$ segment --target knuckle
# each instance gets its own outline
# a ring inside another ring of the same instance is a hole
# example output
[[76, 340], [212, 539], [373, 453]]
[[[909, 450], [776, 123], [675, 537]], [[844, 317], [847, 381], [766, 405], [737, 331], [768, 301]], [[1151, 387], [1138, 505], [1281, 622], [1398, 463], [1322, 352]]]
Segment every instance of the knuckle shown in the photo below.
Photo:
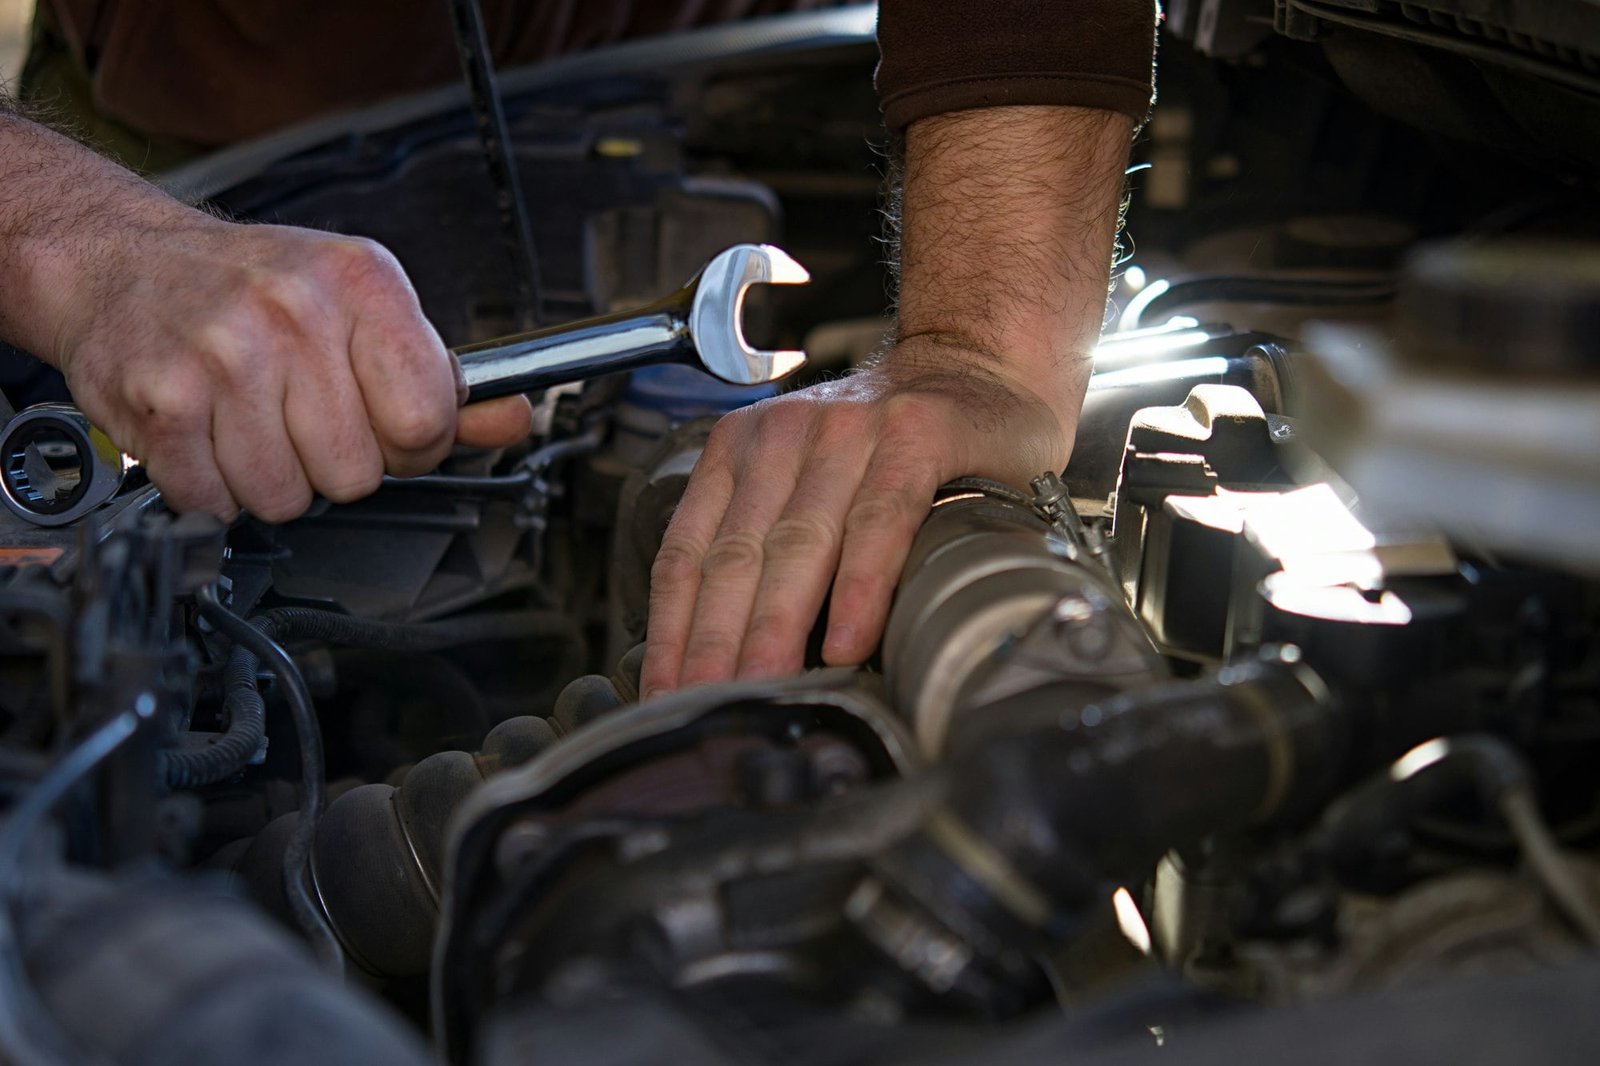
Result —
[[702, 562], [702, 575], [707, 578], [723, 575], [734, 576], [759, 571], [765, 557], [761, 536], [744, 531], [719, 533], [707, 551]]
[[885, 401], [884, 418], [887, 429], [892, 433], [918, 437], [943, 433], [948, 424], [947, 412], [931, 397], [916, 393], [901, 393], [890, 397]]
[[879, 532], [902, 525], [907, 514], [907, 508], [903, 500], [896, 495], [888, 493], [872, 493], [858, 498], [852, 506], [845, 521], [845, 536], [850, 537]]
[[366, 238], [341, 236], [327, 239], [322, 252], [327, 267], [343, 286], [359, 290], [370, 295], [380, 292], [403, 293], [410, 296], [410, 285], [399, 262], [389, 250], [377, 242]]
[[324, 237], [323, 252], [330, 260], [353, 272], [384, 272], [390, 270], [396, 261], [387, 248], [375, 240], [358, 236], [330, 236]]
[[653, 589], [675, 589], [697, 582], [701, 572], [701, 556], [686, 544], [668, 539], [661, 547], [652, 565], [651, 582]]
[[311, 280], [300, 274], [267, 266], [246, 267], [240, 294], [247, 309], [243, 314], [248, 315], [255, 307], [293, 314], [316, 306], [316, 290]]
[[227, 327], [218, 326], [211, 329], [203, 340], [207, 351], [207, 361], [216, 380], [225, 390], [252, 391], [269, 376], [270, 369], [266, 361], [258, 357], [240, 342], [240, 335], [228, 331]]
[[725, 680], [730, 676], [739, 650], [739, 643], [737, 638], [725, 633], [705, 633], [691, 642], [680, 677], [681, 684], [685, 686]]
[[685, 675], [691, 672], [691, 666], [703, 666], [709, 662], [729, 658], [738, 651], [740, 644], [740, 635], [722, 627], [707, 627], [703, 626], [692, 635], [687, 646], [686, 658], [692, 660], [692, 664], [685, 664]]
[[750, 410], [757, 439], [760, 444], [788, 449], [800, 446], [812, 438], [817, 426], [817, 413], [809, 404], [797, 402], [777, 402], [764, 408]]
[[[396, 448], [409, 453], [431, 453], [440, 450], [454, 434], [457, 412], [453, 402], [424, 402], [420, 401], [408, 403], [384, 417], [380, 430], [385, 438]], [[435, 459], [442, 458], [442, 452]]]
[[161, 471], [158, 464], [151, 467], [151, 479], [161, 491], [163, 501], [174, 513], [209, 513], [228, 521], [238, 514], [238, 506], [227, 492], [193, 478]]
[[725, 463], [729, 461], [743, 439], [748, 421], [748, 412], [745, 408], [728, 413], [718, 420], [709, 433], [700, 461], [700, 465]]
[[839, 540], [839, 530], [824, 517], [811, 513], [797, 513], [782, 518], [769, 530], [764, 543], [764, 552], [775, 557], [814, 552], [819, 549], [827, 549]]
[[142, 436], [152, 439], [161, 439], [173, 434], [185, 434], [196, 431], [209, 422], [211, 404], [210, 393], [190, 375], [165, 374], [152, 377], [142, 377], [128, 384], [127, 399], [140, 423]]
[[855, 405], [830, 410], [827, 417], [817, 428], [815, 438], [818, 449], [832, 452], [841, 450], [853, 442], [874, 437], [877, 432], [874, 420], [868, 412]]
[[746, 644], [750, 658], [770, 659], [774, 649], [796, 637], [800, 622], [796, 614], [777, 608], [760, 609], [753, 617], [746, 631]]

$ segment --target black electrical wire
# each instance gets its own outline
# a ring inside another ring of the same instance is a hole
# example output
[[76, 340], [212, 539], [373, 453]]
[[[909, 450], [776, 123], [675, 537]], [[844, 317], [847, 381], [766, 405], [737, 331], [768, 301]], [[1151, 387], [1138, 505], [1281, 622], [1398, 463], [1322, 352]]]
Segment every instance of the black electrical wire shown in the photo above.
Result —
[[175, 789], [192, 789], [222, 781], [243, 769], [259, 751], [266, 724], [265, 705], [257, 685], [258, 656], [243, 644], [236, 644], [228, 660], [224, 675], [224, 714], [227, 724], [225, 732], [207, 747], [193, 750], [165, 749], [160, 754], [161, 773], [167, 785]]
[[[513, 639], [546, 639], [559, 641], [566, 650], [563, 669], [580, 670], [585, 658], [585, 641], [579, 625], [567, 616], [553, 611], [499, 612], [440, 622], [402, 623], [362, 619], [323, 610], [293, 607], [268, 611], [251, 620], [255, 629], [273, 640], [306, 639], [334, 645], [398, 652], [431, 652], [470, 644]], [[231, 652], [224, 674], [226, 731], [213, 743], [202, 749], [164, 751], [160, 757], [164, 779], [171, 788], [196, 788], [221, 781], [243, 770], [258, 751], [265, 729], [265, 705], [256, 682], [261, 656], [254, 648], [240, 641]]]
[[1557, 909], [1593, 944], [1600, 945], [1600, 906], [1539, 812], [1532, 774], [1524, 758], [1504, 740], [1487, 734], [1463, 734], [1429, 741], [1395, 763], [1388, 773], [1360, 788], [1329, 813], [1322, 833], [1324, 846], [1332, 856], [1359, 855], [1389, 827], [1406, 824], [1447, 797], [1469, 788], [1475, 789], [1486, 808], [1500, 814], [1530, 871]]
[[270, 623], [247, 623], [219, 603], [214, 588], [205, 587], [197, 595], [204, 617], [273, 672], [287, 700], [300, 748], [302, 795], [298, 819], [284, 854], [283, 881], [288, 902], [295, 919], [325, 967], [336, 973], [343, 970], [343, 953], [336, 936], [313, 892], [310, 880], [309, 858], [320, 818], [327, 804], [321, 732], [310, 693], [297, 667], [269, 633]]
[[529, 216], [523, 196], [478, 0], [449, 0], [457, 47], [488, 172], [492, 182], [504, 241], [516, 282], [523, 328], [530, 329], [543, 325], [540, 304], [541, 280]]

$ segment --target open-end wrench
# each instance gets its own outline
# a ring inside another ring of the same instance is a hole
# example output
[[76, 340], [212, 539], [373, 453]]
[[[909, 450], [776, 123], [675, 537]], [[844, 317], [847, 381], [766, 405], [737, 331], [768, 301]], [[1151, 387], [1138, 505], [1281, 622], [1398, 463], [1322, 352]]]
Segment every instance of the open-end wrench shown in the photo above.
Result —
[[805, 364], [805, 352], [756, 350], [749, 345], [742, 332], [742, 311], [745, 294], [754, 284], [801, 284], [810, 280], [807, 272], [785, 252], [771, 245], [744, 244], [722, 251], [682, 290], [638, 310], [583, 320], [454, 349], [468, 386], [468, 403], [665, 363], [696, 365], [725, 382], [742, 385], [772, 383]]

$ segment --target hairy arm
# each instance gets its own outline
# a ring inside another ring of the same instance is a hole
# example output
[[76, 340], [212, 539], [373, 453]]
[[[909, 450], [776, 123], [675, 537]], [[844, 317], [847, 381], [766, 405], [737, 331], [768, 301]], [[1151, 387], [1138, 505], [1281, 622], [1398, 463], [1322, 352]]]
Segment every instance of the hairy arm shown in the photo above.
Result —
[[479, 444], [508, 443], [528, 431], [526, 402], [513, 398], [457, 414], [459, 372], [418, 306], [414, 292], [393, 257], [373, 242], [288, 227], [235, 225], [188, 207], [83, 146], [26, 119], [0, 101], [0, 337], [62, 370], [78, 404], [121, 448], [140, 458], [172, 508], [232, 516], [242, 507], [267, 520], [287, 520], [307, 508], [314, 491], [343, 502], [374, 490], [384, 472], [415, 475], [436, 465], [456, 439]]
[[[909, 366], [922, 373], [944, 364], [955, 379], [995, 377], [1046, 406], [1061, 427], [1074, 428], [1103, 319], [1132, 123], [1111, 111], [1036, 106], [962, 111], [923, 120], [908, 130], [902, 204], [897, 345], [883, 362], [887, 368]], [[1070, 433], [1052, 458], [1064, 463], [1071, 445]]]
[[855, 375], [737, 411], [718, 424], [667, 533], [652, 575], [651, 614], [642, 684], [646, 693], [725, 678], [781, 675], [801, 668], [805, 639], [832, 587], [823, 657], [830, 663], [859, 663], [877, 646], [901, 566], [938, 485], [958, 475], [980, 474], [1021, 485], [1041, 471], [1066, 465], [1104, 308], [1132, 121], [1108, 110], [1020, 105], [960, 111], [915, 121], [906, 135], [901, 244], [901, 291], [896, 344], [877, 364]]

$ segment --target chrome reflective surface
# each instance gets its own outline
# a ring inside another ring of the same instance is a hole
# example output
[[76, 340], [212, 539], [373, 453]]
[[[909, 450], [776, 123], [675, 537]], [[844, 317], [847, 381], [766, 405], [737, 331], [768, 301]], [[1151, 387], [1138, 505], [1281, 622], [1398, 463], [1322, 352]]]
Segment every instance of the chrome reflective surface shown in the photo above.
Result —
[[696, 364], [729, 384], [754, 385], [778, 380], [805, 364], [805, 353], [753, 349], [743, 336], [741, 320], [745, 294], [753, 284], [802, 284], [809, 280], [808, 272], [783, 251], [771, 245], [738, 245], [717, 255], [684, 289], [647, 308], [524, 333], [455, 350], [468, 386], [468, 403], [662, 363]]

